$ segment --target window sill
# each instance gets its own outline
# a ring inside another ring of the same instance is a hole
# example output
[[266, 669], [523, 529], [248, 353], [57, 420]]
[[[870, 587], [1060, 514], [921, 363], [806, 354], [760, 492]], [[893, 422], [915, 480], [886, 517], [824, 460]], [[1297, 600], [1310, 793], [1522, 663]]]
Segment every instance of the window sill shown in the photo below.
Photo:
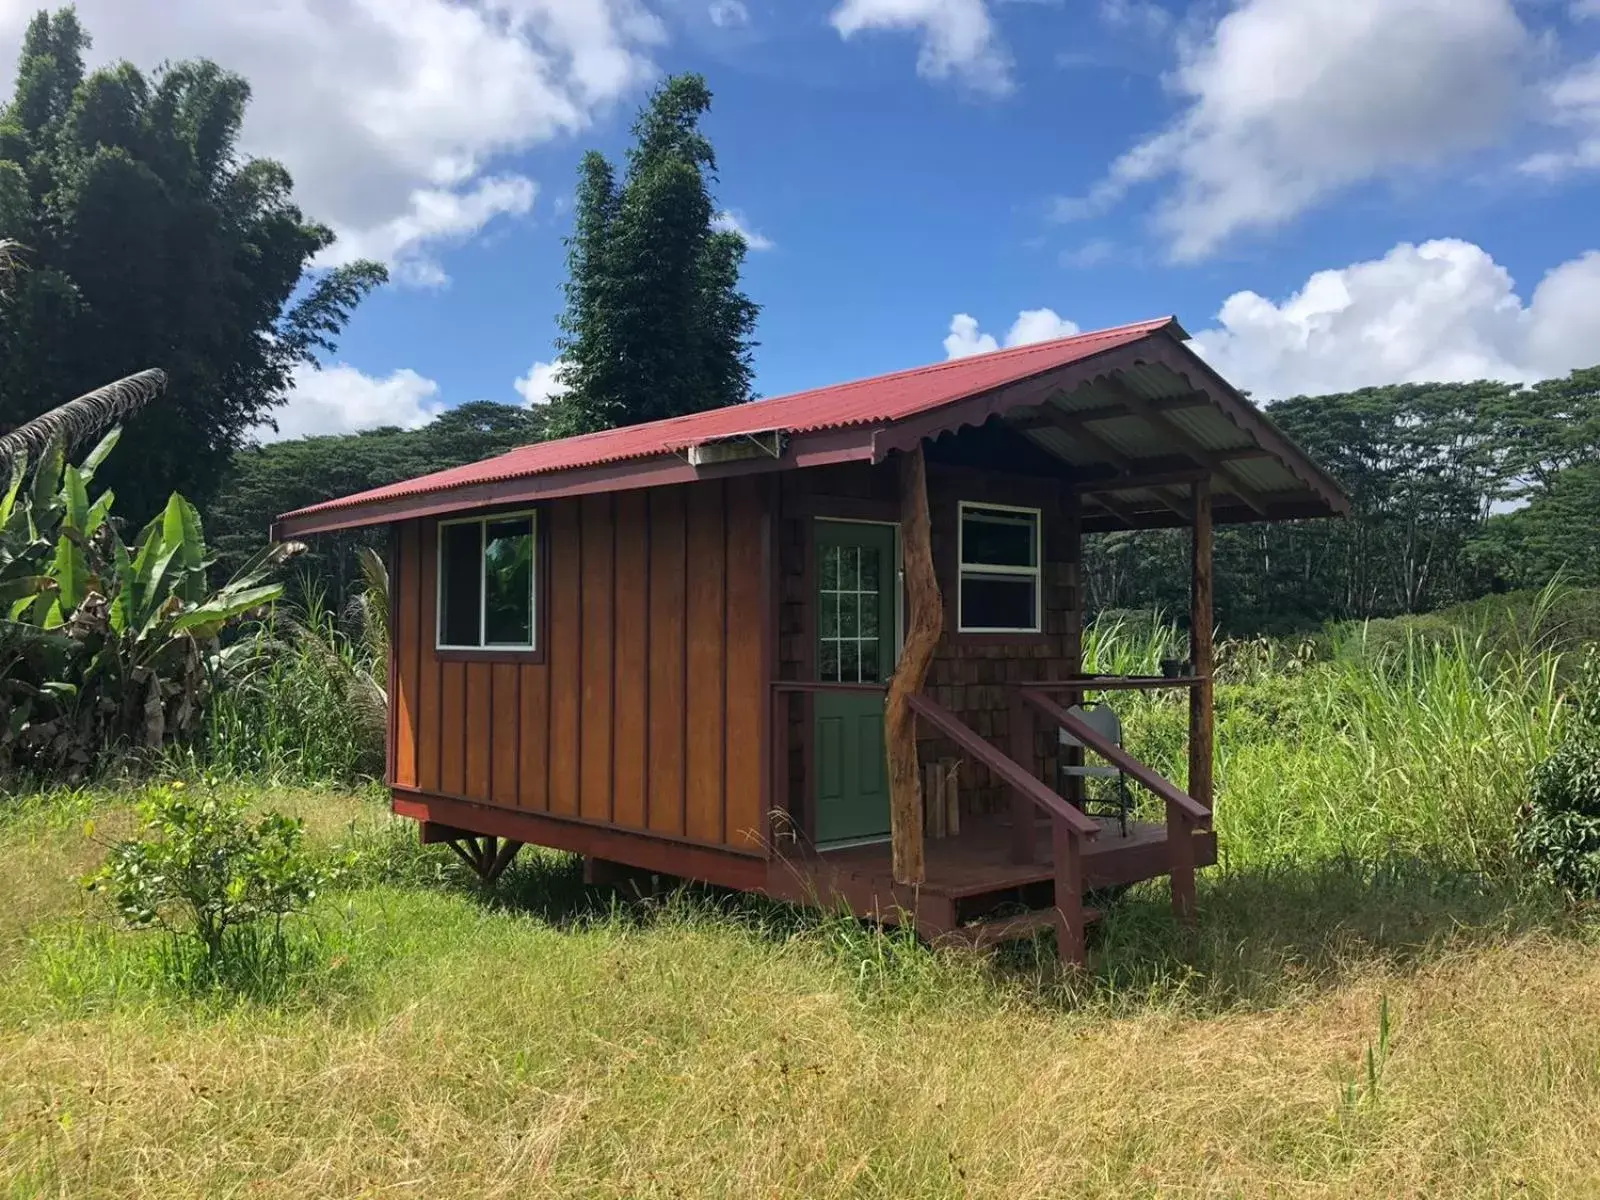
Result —
[[471, 662], [494, 663], [541, 664], [545, 662], [545, 651], [541, 649], [523, 649], [507, 647], [489, 647], [485, 648], [435, 648], [433, 654], [436, 661], [445, 662]]
[[954, 646], [1025, 646], [1052, 645], [1058, 642], [1060, 636], [1042, 632], [968, 632], [956, 630], [946, 634]]

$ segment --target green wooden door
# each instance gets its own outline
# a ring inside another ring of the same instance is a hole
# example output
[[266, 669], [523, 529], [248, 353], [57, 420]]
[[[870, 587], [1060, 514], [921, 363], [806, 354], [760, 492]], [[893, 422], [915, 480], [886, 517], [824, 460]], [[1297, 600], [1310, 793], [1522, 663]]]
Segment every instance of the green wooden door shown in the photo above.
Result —
[[[816, 626], [817, 679], [827, 682], [884, 682], [893, 671], [896, 646], [896, 606], [895, 531], [892, 526], [818, 520], [815, 530]], [[889, 800], [883, 732], [884, 696], [881, 692], [823, 692], [815, 694], [813, 752], [816, 814], [815, 841], [819, 846], [886, 836], [889, 831]]]

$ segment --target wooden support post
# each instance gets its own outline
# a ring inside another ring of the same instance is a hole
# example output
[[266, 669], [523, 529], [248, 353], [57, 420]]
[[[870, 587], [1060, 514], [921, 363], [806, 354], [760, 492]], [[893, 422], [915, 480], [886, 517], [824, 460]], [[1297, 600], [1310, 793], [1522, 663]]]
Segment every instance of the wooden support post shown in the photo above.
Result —
[[944, 759], [939, 765], [944, 778], [944, 792], [946, 807], [946, 832], [948, 836], [958, 836], [960, 831], [959, 772], [959, 764], [956, 760]]
[[491, 884], [497, 881], [515, 858], [524, 844], [509, 838], [503, 840], [498, 851], [488, 863], [484, 877], [485, 882]]
[[939, 764], [929, 763], [923, 767], [924, 783], [923, 793], [927, 836], [938, 841], [946, 836], [945, 821], [945, 808], [943, 796], [943, 777]]
[[[1009, 756], [1030, 775], [1036, 775], [1034, 760], [1034, 719], [1032, 709], [1022, 700], [1021, 688], [1013, 688], [1008, 706]], [[1018, 863], [1031, 863], [1034, 858], [1035, 838], [1034, 834], [1035, 812], [1032, 801], [1016, 789], [1012, 789], [1010, 798], [1012, 831], [1012, 860]]]
[[903, 886], [923, 883], [925, 876], [922, 800], [916, 736], [916, 719], [910, 700], [922, 690], [944, 623], [942, 599], [933, 564], [924, 452], [920, 441], [914, 449], [901, 455], [899, 475], [900, 531], [908, 608], [908, 627], [902, 653], [889, 685], [885, 709], [885, 738], [890, 794], [892, 868], [895, 881]]
[[[1212, 803], [1213, 725], [1212, 668], [1213, 611], [1212, 600], [1212, 506], [1209, 480], [1202, 480], [1192, 486], [1192, 572], [1190, 634], [1191, 671], [1201, 681], [1190, 688], [1188, 794], [1209, 809]], [[1171, 870], [1172, 905], [1175, 915], [1184, 922], [1193, 921], [1196, 902], [1193, 834], [1196, 825], [1189, 815], [1170, 802], [1167, 807], [1167, 833]]]
[[1213, 534], [1211, 497], [1209, 481], [1194, 484], [1190, 642], [1191, 671], [1201, 681], [1190, 689], [1189, 761], [1188, 794], [1207, 808], [1213, 807], [1213, 596]]
[[1079, 839], [1061, 818], [1055, 816], [1052, 820], [1053, 859], [1055, 868], [1054, 897], [1056, 910], [1058, 954], [1063, 963], [1078, 966], [1084, 965], [1087, 959], [1082, 866]]

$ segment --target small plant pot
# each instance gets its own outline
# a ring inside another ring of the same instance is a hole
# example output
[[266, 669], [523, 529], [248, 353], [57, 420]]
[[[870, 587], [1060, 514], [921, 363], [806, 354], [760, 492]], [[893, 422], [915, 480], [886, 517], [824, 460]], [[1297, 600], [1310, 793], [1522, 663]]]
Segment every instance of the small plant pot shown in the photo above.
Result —
[[1160, 665], [1161, 673], [1164, 678], [1175, 678], [1181, 675], [1186, 664], [1182, 660], [1174, 659], [1162, 659]]

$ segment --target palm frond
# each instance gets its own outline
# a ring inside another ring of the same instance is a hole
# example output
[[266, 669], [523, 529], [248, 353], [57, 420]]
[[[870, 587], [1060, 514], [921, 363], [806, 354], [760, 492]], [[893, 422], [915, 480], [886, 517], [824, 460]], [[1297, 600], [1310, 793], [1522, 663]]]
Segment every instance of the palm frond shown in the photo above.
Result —
[[0, 468], [20, 457], [35, 459], [54, 440], [62, 440], [68, 449], [86, 440], [108, 426], [121, 421], [138, 412], [165, 390], [168, 376], [160, 369], [147, 369], [104, 386], [46, 412], [0, 437]]
[[20, 242], [9, 238], [0, 238], [0, 299], [10, 294], [10, 286], [25, 265], [23, 256], [26, 249]]

